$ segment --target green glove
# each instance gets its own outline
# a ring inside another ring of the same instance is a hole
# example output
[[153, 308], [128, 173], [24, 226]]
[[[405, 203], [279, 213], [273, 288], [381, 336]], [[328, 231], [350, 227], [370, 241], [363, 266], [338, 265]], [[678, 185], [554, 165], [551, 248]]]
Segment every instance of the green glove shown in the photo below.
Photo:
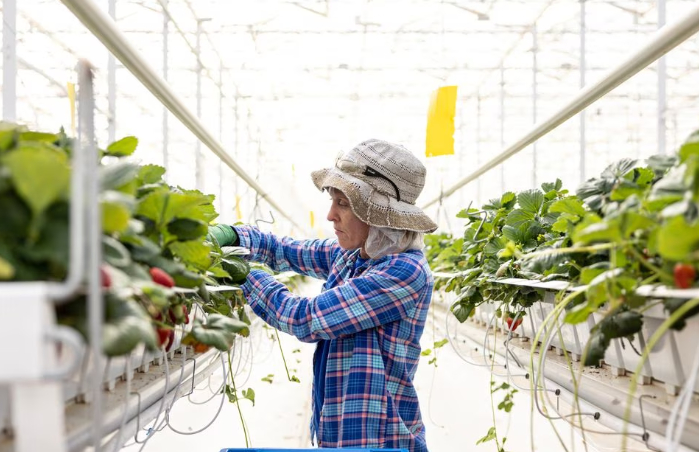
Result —
[[233, 227], [229, 225], [217, 224], [209, 227], [207, 236], [211, 242], [213, 237], [216, 241], [221, 247], [234, 245], [238, 241], [238, 237]]

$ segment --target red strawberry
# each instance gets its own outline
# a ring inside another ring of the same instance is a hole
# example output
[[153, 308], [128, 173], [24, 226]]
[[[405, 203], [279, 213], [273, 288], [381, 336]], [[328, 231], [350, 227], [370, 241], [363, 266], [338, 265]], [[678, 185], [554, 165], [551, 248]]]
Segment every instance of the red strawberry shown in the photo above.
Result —
[[183, 305], [184, 320], [184, 324], [189, 324], [190, 321], [189, 316], [188, 309], [186, 305]]
[[109, 273], [104, 266], [100, 266], [100, 268], [101, 284], [103, 288], [108, 289], [110, 288], [112, 284], [111, 277]]
[[506, 321], [508, 328], [509, 331], [513, 331], [517, 329], [520, 325], [522, 322], [522, 316], [518, 317], [516, 321], [511, 317], [507, 315]]
[[169, 351], [172, 346], [174, 342], [174, 330], [167, 328], [162, 328], [158, 327], [157, 330], [158, 340], [159, 346], [165, 346], [166, 351]]
[[696, 272], [693, 266], [689, 264], [683, 263], [677, 263], [674, 268], [674, 279], [676, 287], [683, 289], [686, 289], [692, 287], [694, 280], [696, 276]]
[[175, 283], [173, 278], [163, 270], [156, 267], [150, 268], [150, 274], [152, 279], [155, 283], [169, 288], [174, 287]]

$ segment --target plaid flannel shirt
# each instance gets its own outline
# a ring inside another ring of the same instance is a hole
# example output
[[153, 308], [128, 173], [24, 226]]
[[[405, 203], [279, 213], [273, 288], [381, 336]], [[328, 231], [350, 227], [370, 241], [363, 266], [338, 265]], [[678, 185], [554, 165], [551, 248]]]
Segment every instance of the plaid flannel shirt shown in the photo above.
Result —
[[357, 269], [353, 268], [360, 250], [344, 251], [335, 240], [298, 240], [279, 238], [251, 227], [236, 227], [241, 246], [251, 249], [251, 260], [264, 263], [277, 271], [291, 271], [325, 280], [322, 294], [314, 297], [302, 297], [291, 294], [285, 286], [263, 271], [252, 271], [242, 287], [254, 312], [270, 325], [305, 342], [330, 341], [326, 373], [324, 398], [317, 435], [319, 446], [333, 448], [360, 447], [387, 448], [403, 448], [413, 452], [427, 452], [425, 430], [413, 381], [421, 353], [419, 341], [423, 331], [431, 298], [434, 281], [423, 252], [415, 250], [367, 261]]

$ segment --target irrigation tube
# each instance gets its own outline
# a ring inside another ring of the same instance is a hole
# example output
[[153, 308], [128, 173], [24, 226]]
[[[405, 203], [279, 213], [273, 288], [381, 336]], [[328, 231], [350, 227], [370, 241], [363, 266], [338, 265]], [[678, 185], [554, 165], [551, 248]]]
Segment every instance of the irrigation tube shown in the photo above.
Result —
[[306, 229], [300, 226], [283, 210], [269, 196], [262, 187], [243, 170], [226, 152], [224, 148], [200, 120], [188, 109], [163, 78], [156, 73], [139, 53], [128, 41], [125, 36], [116, 26], [113, 20], [98, 7], [97, 2], [90, 0], [61, 0], [69, 9], [105, 46], [145, 87], [203, 143], [252, 188], [273, 208], [286, 218], [299, 230], [306, 231]]
[[426, 208], [451, 195], [459, 189], [505, 161], [566, 121], [640, 71], [699, 31], [699, 5], [685, 15], [683, 19], [658, 31], [648, 43], [596, 82], [581, 90], [569, 103], [545, 120], [539, 123], [531, 130], [477, 170], [465, 177], [449, 188], [443, 191], [441, 195], [423, 205], [422, 208]]

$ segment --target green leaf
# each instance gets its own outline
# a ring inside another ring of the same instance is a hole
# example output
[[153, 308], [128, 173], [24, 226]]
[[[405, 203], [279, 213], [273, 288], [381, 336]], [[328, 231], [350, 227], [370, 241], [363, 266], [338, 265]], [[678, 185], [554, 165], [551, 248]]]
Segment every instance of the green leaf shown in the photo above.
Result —
[[637, 176], [635, 181], [638, 185], [642, 187], [646, 187], [652, 182], [655, 177], [655, 174], [653, 170], [649, 168], [636, 168]]
[[582, 269], [580, 277], [580, 283], [584, 285], [588, 284], [598, 276], [603, 273], [609, 269], [609, 262], [603, 262], [591, 265]]
[[609, 220], [589, 225], [581, 224], [576, 227], [573, 237], [574, 242], [583, 244], [597, 242], [618, 242], [622, 240], [621, 233], [618, 222]]
[[688, 225], [683, 216], [678, 216], [670, 219], [664, 224], [659, 227], [657, 238], [657, 251], [663, 258], [676, 261], [682, 261], [688, 259], [690, 254], [699, 248], [699, 228], [695, 225]]
[[138, 143], [138, 139], [132, 136], [128, 136], [110, 144], [107, 148], [106, 155], [121, 157], [131, 155], [136, 150]]
[[516, 194], [512, 192], [505, 192], [501, 197], [500, 202], [502, 206], [506, 208], [510, 208], [514, 206], [514, 201], [516, 201]]
[[624, 158], [610, 165], [602, 172], [601, 177], [607, 179], [619, 179], [626, 175], [630, 171], [637, 165], [637, 160], [632, 159], [628, 158]]
[[426, 349], [421, 352], [421, 356], [430, 356], [432, 354], [432, 350], [430, 349]]
[[496, 428], [491, 426], [487, 434], [476, 442], [476, 445], [494, 440], [496, 437]]
[[582, 200], [574, 196], [569, 196], [571, 197], [564, 198], [554, 202], [549, 208], [549, 212], [556, 212], [565, 213], [581, 217], [585, 215], [586, 211], [583, 206]]
[[269, 374], [265, 377], [261, 378], [261, 381], [267, 382], [271, 384], [272, 384], [274, 376], [274, 374]]
[[564, 320], [565, 322], [573, 325], [585, 322], [591, 314], [597, 310], [598, 306], [594, 303], [589, 302], [577, 305], [567, 312]]
[[0, 164], [4, 164], [8, 167], [17, 192], [30, 208], [35, 218], [39, 217], [48, 206], [66, 195], [69, 187], [70, 173], [65, 154], [56, 151], [48, 145], [41, 143], [33, 145], [22, 144], [19, 149], [4, 154], [0, 160]]
[[2, 212], [2, 221], [0, 221], [0, 241], [10, 244], [23, 239], [27, 236], [28, 229], [31, 222], [31, 212], [26, 204], [13, 192], [0, 194], [0, 212]]
[[232, 346], [235, 338], [235, 334], [239, 334], [245, 336], [249, 335], [249, 327], [243, 322], [218, 314], [210, 314], [207, 319], [207, 324], [202, 324], [200, 320], [196, 320], [193, 326], [192, 331], [188, 336], [186, 343], [191, 344], [193, 339], [200, 343], [212, 346], [221, 351], [228, 351]]
[[139, 167], [136, 163], [122, 161], [101, 167], [100, 172], [102, 190], [115, 190], [134, 180], [137, 176], [139, 172]]
[[520, 208], [524, 211], [530, 213], [535, 214], [539, 213], [544, 202], [544, 194], [540, 190], [536, 189], [531, 189], [520, 192], [517, 198]]
[[132, 212], [134, 207], [135, 201], [131, 196], [115, 191], [110, 190], [103, 193], [101, 205], [102, 211], [102, 224], [104, 232], [111, 234], [124, 232], [128, 227]]
[[654, 172], [657, 177], [664, 175], [668, 170], [674, 166], [677, 161], [677, 156], [673, 155], [654, 155], [649, 157], [646, 161], [648, 165]]
[[639, 332], [643, 325], [643, 315], [635, 311], [624, 311], [605, 318], [599, 325], [600, 331], [608, 338], [616, 338], [627, 337]]
[[112, 237], [106, 235], [102, 237], [102, 241], [104, 254], [104, 259], [111, 265], [118, 268], [125, 267], [131, 263], [131, 256], [127, 248], [120, 242]]
[[505, 224], [511, 226], [516, 227], [525, 222], [531, 221], [535, 219], [535, 214], [530, 212], [525, 211], [520, 209], [515, 209], [510, 212], [506, 217]]
[[19, 126], [15, 124], [3, 121], [0, 121], [0, 153], [6, 151], [12, 147], [15, 143], [19, 134]]
[[14, 267], [6, 260], [0, 257], [0, 280], [10, 280], [14, 277], [15, 271]]
[[244, 398], [251, 401], [254, 407], [255, 403], [255, 393], [253, 389], [251, 388], [246, 389], [248, 390], [243, 389], [242, 392], [243, 398]]
[[211, 264], [210, 247], [201, 241], [197, 240], [190, 240], [192, 241], [174, 242], [169, 245], [170, 250], [176, 255], [180, 257], [183, 261], [203, 271], [205, 271]]
[[585, 359], [584, 366], [595, 366], [599, 365], [600, 361], [604, 359], [605, 352], [609, 345], [609, 341], [600, 331], [594, 331], [591, 335], [589, 341], [588, 352]]
[[32, 131], [27, 131], [19, 133], [19, 141], [22, 142], [33, 141], [46, 143], [51, 144], [59, 140], [59, 138], [57, 134], [48, 133]]
[[107, 356], [119, 356], [129, 353], [137, 345], [142, 342], [150, 349], [157, 349], [157, 338], [149, 316], [143, 308], [135, 302], [110, 296], [106, 301], [106, 309], [107, 321], [103, 328], [103, 350]]
[[437, 349], [442, 347], [448, 343], [450, 341], [446, 338], [439, 341], [435, 342], [434, 343], [434, 349]]
[[150, 164], [148, 165], [144, 165], [139, 168], [138, 178], [142, 185], [149, 184], [155, 184], [161, 182], [162, 178], [166, 171], [166, 168], [156, 165]]
[[680, 161], [684, 162], [689, 159], [690, 156], [699, 156], [699, 130], [691, 134], [680, 148], [679, 153]]
[[167, 229], [169, 233], [177, 237], [178, 240], [182, 241], [193, 240], [205, 236], [208, 232], [208, 224], [200, 220], [185, 218], [177, 218], [167, 223]]
[[150, 193], [141, 199], [136, 212], [141, 215], [154, 221], [159, 228], [164, 226], [176, 217], [204, 221], [208, 224], [210, 213], [207, 205], [213, 208], [210, 204], [210, 198], [203, 195], [170, 192], [165, 186]]

